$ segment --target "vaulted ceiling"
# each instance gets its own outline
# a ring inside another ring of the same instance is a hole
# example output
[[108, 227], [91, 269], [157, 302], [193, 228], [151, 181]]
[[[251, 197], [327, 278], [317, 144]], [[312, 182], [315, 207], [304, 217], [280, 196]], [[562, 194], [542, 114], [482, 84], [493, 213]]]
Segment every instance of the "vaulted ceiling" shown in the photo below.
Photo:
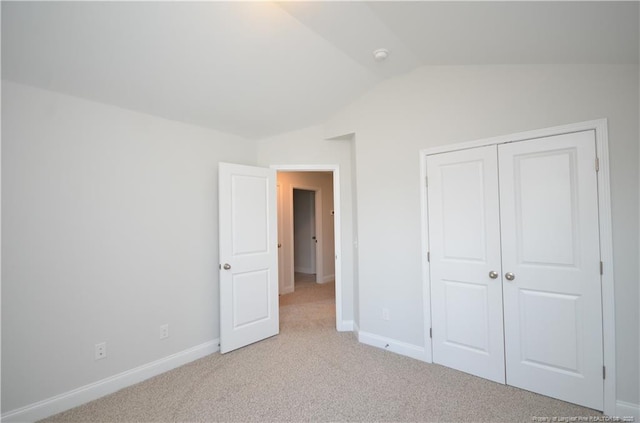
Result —
[[[2, 2], [2, 78], [251, 138], [259, 138], [319, 123], [380, 81], [425, 65], [543, 64], [638, 64], [639, 51], [639, 3], [631, 2], [282, 2]], [[375, 62], [371, 51], [383, 47], [391, 52], [386, 62]]]

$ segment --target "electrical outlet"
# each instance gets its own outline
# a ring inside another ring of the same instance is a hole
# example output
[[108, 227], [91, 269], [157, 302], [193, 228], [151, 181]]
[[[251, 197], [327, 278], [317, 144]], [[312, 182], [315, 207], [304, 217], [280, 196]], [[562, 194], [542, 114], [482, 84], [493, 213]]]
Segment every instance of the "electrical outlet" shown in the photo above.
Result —
[[388, 321], [390, 320], [389, 309], [385, 308], [383, 308], [382, 311], [382, 319], [386, 321]]
[[160, 339], [164, 339], [169, 337], [169, 325], [167, 324], [165, 324], [160, 326]]
[[102, 343], [95, 344], [95, 360], [98, 360], [106, 358], [107, 354], [106, 347], [106, 342], [102, 342]]

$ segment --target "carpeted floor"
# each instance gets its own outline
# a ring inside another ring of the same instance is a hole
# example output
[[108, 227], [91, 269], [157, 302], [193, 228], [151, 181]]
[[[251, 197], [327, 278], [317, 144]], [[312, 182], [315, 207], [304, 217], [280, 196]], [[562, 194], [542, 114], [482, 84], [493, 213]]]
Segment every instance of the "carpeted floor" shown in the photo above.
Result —
[[499, 422], [533, 422], [535, 417], [601, 416], [599, 412], [482, 379], [437, 365], [429, 364], [358, 343], [353, 333], [338, 333], [335, 329], [335, 296], [333, 283], [319, 285], [301, 277], [295, 292], [280, 298], [280, 335], [224, 355], [216, 353], [100, 399], [44, 420], [48, 422], [327, 422], [444, 422], [472, 421]]

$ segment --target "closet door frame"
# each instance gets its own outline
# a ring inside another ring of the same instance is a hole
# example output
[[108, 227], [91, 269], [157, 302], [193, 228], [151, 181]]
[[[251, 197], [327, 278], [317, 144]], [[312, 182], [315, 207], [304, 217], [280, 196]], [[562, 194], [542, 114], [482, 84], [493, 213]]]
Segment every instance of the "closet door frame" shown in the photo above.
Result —
[[604, 365], [606, 369], [606, 377], [604, 381], [604, 415], [617, 416], [616, 409], [615, 316], [614, 293], [613, 253], [608, 140], [607, 118], [517, 133], [467, 142], [441, 146], [420, 150], [421, 217], [423, 300], [424, 316], [426, 361], [433, 362], [431, 336], [431, 299], [430, 266], [428, 254], [429, 238], [427, 188], [427, 155], [449, 152], [491, 145], [501, 144], [589, 130], [594, 130], [596, 143], [596, 156], [600, 166], [597, 174], [600, 247], [603, 270], [601, 277], [602, 289], [603, 349]]

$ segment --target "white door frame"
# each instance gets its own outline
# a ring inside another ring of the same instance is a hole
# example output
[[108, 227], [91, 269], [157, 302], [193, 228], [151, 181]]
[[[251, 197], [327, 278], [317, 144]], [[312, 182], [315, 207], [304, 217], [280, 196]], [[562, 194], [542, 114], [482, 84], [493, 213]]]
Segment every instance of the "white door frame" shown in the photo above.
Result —
[[600, 248], [603, 265], [603, 271], [601, 276], [602, 286], [603, 336], [604, 365], [606, 368], [606, 378], [604, 382], [604, 415], [617, 416], [616, 407], [615, 315], [613, 259], [612, 224], [610, 189], [607, 119], [594, 120], [495, 137], [473, 141], [424, 149], [420, 151], [420, 174], [422, 221], [423, 306], [425, 311], [425, 346], [427, 362], [433, 361], [430, 333], [431, 319], [429, 264], [427, 253], [429, 244], [428, 219], [428, 207], [426, 187], [426, 156], [429, 155], [496, 144], [500, 144], [588, 130], [594, 130], [596, 142], [596, 156], [599, 161], [599, 169], [597, 173], [600, 240]]
[[283, 188], [279, 182], [277, 182], [277, 223], [278, 227], [277, 231], [278, 239], [278, 270], [279, 268], [278, 277], [278, 290], [279, 294], [283, 292], [284, 288], [283, 283], [283, 273], [279, 270], [283, 268], [284, 257], [282, 248], [283, 236], [283, 219], [282, 214], [280, 211], [283, 206]]
[[353, 329], [343, 321], [342, 316], [343, 305], [342, 294], [342, 265], [341, 242], [341, 234], [342, 230], [341, 223], [340, 186], [339, 165], [271, 165], [270, 168], [274, 169], [278, 172], [331, 172], [333, 177], [334, 219], [334, 243], [335, 265], [335, 279], [336, 329], [339, 331], [350, 331]]
[[[322, 191], [320, 187], [305, 186], [292, 184], [289, 194], [293, 200], [293, 190], [297, 189], [314, 192], [314, 221], [316, 241], [315, 250], [315, 259], [316, 283], [320, 283], [324, 282], [324, 268], [323, 270], [324, 261], [322, 252], [324, 243], [321, 235], [323, 231], [322, 198]], [[294, 245], [294, 249], [295, 251], [294, 231], [294, 224], [293, 219], [290, 220], [290, 227], [291, 245]], [[292, 200], [291, 205], [290, 216], [294, 216], [294, 203]], [[293, 266], [293, 271], [295, 274], [295, 261], [292, 260]], [[295, 281], [294, 275], [292, 275], [293, 280]]]

